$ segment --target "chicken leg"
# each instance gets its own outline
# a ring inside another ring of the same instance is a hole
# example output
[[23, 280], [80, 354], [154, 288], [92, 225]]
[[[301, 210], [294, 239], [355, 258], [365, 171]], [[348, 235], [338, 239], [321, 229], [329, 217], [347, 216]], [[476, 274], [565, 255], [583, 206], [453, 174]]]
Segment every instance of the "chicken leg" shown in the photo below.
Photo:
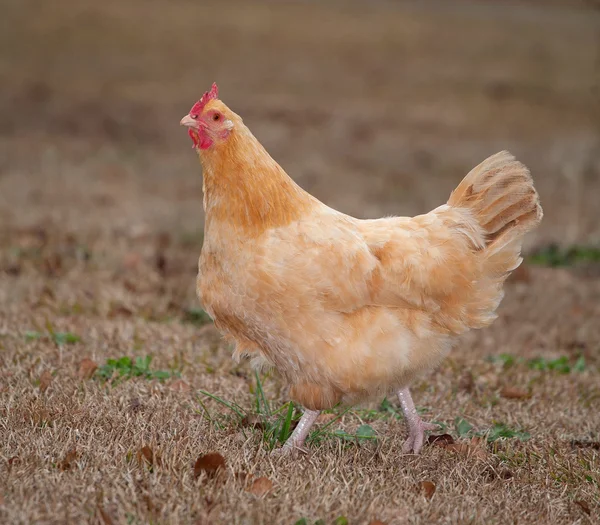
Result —
[[291, 435], [280, 450], [283, 455], [297, 449], [302, 449], [306, 438], [309, 434], [310, 430], [321, 411], [315, 411], [306, 409], [296, 427]]
[[416, 410], [409, 388], [406, 387], [398, 391], [398, 396], [409, 430], [409, 436], [403, 446], [403, 453], [409, 453], [413, 452], [418, 455], [424, 443], [424, 430], [434, 430], [439, 427], [434, 424], [423, 422]]

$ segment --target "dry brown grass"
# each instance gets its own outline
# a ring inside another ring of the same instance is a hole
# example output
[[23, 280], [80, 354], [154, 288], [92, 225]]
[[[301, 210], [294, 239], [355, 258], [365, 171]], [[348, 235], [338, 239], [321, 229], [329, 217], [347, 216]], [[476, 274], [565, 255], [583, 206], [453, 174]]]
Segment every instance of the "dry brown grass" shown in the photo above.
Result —
[[[428, 445], [419, 457], [401, 455], [405, 424], [376, 410], [378, 402], [349, 411], [333, 428], [354, 432], [363, 423], [377, 431], [377, 440], [349, 444], [330, 435], [302, 458], [272, 458], [260, 430], [241, 425], [226, 408], [198, 394], [203, 389], [253, 411], [255, 380], [246, 364], [237, 367], [212, 326], [186, 322], [186, 309], [196, 306], [194, 279], [201, 242], [201, 178], [184, 133], [177, 128], [178, 118], [215, 77], [222, 91], [276, 157], [302, 185], [332, 205], [359, 216], [421, 212], [441, 203], [466, 170], [492, 152], [509, 147], [531, 167], [546, 213], [543, 225], [529, 240], [529, 248], [551, 241], [593, 243], [600, 239], [600, 163], [597, 110], [598, 16], [591, 12], [554, 7], [499, 10], [489, 1], [474, 11], [382, 2], [370, 10], [357, 3], [318, 8], [312, 4], [240, 3], [144, 2], [62, 2], [60, 6], [24, 1], [14, 2], [0, 34], [0, 111], [0, 521], [4, 523], [234, 523], [293, 524], [302, 517], [329, 522], [344, 514], [350, 524], [384, 523], [590, 523], [599, 521], [600, 451], [592, 445], [600, 442], [600, 283], [596, 266], [558, 270], [529, 266], [511, 279], [498, 321], [490, 330], [469, 334], [441, 367], [414, 385], [414, 399], [430, 419], [445, 423], [455, 438], [454, 419], [461, 416], [482, 431], [499, 422], [530, 432], [530, 440], [508, 439], [463, 450]], [[83, 358], [99, 364], [124, 356], [154, 356], [152, 368], [177, 371], [181, 379], [105, 382], [80, 370]], [[527, 359], [584, 356], [585, 371], [565, 374], [529, 368]], [[207, 452], [220, 452], [227, 462], [220, 474], [195, 476], [195, 460]], [[276, 408], [288, 401], [277, 377], [263, 379], [267, 397]], [[47, 330], [76, 333], [82, 341], [58, 345]], [[485, 359], [505, 353], [522, 359], [509, 367]], [[251, 485], [262, 476], [274, 484], [263, 496]], [[200, 399], [213, 417], [223, 416], [219, 428], [208, 420]]]

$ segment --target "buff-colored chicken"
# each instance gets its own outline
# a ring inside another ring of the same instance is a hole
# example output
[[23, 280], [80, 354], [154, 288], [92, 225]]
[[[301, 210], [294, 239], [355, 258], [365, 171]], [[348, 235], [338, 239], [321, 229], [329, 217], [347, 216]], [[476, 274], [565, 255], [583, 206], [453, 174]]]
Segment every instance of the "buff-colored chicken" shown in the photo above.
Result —
[[418, 453], [423, 445], [424, 431], [433, 428], [417, 415], [408, 386], [418, 374], [437, 365], [449, 352], [458, 335], [471, 329], [486, 327], [495, 319], [505, 279], [521, 262], [520, 252], [523, 236], [539, 224], [543, 213], [528, 169], [507, 152], [497, 153], [472, 170], [452, 193], [447, 203], [424, 215], [363, 221], [333, 210], [300, 188], [265, 150], [239, 117], [219, 99], [215, 84], [180, 122], [187, 127], [203, 167], [204, 186], [205, 232], [197, 282], [198, 296], [218, 329], [237, 345], [233, 357], [251, 356], [256, 363], [275, 366], [290, 386], [290, 397], [306, 409], [298, 425], [283, 448], [285, 452], [302, 445], [320, 411], [341, 402], [352, 404], [371, 396], [397, 393], [408, 424], [409, 435], [403, 451]]

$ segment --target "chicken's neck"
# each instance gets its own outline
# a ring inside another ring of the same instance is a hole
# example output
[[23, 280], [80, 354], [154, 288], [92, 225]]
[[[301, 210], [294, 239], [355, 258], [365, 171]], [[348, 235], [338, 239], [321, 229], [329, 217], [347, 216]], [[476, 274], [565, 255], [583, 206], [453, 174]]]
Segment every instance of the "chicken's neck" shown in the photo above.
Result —
[[203, 169], [203, 177], [204, 205], [207, 231], [214, 224], [224, 225], [228, 224], [237, 230], [242, 229], [245, 236], [258, 236], [266, 230], [286, 225], [298, 219], [319, 202], [298, 186], [270, 156], [249, 130], [242, 125], [236, 129], [227, 142], [201, 152], [200, 157]]

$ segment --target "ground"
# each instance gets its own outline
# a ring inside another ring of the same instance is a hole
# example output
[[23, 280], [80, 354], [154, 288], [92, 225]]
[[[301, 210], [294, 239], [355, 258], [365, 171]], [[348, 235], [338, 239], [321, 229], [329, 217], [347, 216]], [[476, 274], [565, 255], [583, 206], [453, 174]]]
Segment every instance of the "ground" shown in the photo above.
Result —
[[[333, 2], [321, 7], [309, 2], [190, 2], [64, 0], [60, 3], [10, 2], [0, 33], [0, 478], [0, 521], [7, 523], [298, 523], [374, 523], [593, 523], [600, 517], [600, 283], [596, 248], [600, 242], [600, 18], [591, 2], [526, 2], [500, 6], [492, 2]], [[300, 184], [330, 205], [360, 217], [422, 213], [441, 203], [469, 168], [500, 149], [509, 149], [531, 168], [546, 213], [541, 227], [526, 240], [527, 263], [510, 279], [497, 322], [489, 329], [468, 334], [439, 368], [424, 375], [412, 388], [423, 417], [443, 424], [439, 433], [452, 435], [425, 447], [420, 456], [400, 454], [407, 431], [392, 399], [324, 415], [306, 455], [281, 459], [270, 454], [274, 428], [297, 418], [275, 373], [255, 377], [247, 363], [237, 364], [194, 298], [196, 264], [202, 242], [201, 172], [179, 120], [214, 79], [219, 82], [223, 100], [236, 110], [273, 155]], [[563, 267], [551, 267], [553, 242], [562, 249], [583, 246]], [[214, 451], [226, 462], [215, 474], [209, 467], [222, 460], [197, 459]]]

